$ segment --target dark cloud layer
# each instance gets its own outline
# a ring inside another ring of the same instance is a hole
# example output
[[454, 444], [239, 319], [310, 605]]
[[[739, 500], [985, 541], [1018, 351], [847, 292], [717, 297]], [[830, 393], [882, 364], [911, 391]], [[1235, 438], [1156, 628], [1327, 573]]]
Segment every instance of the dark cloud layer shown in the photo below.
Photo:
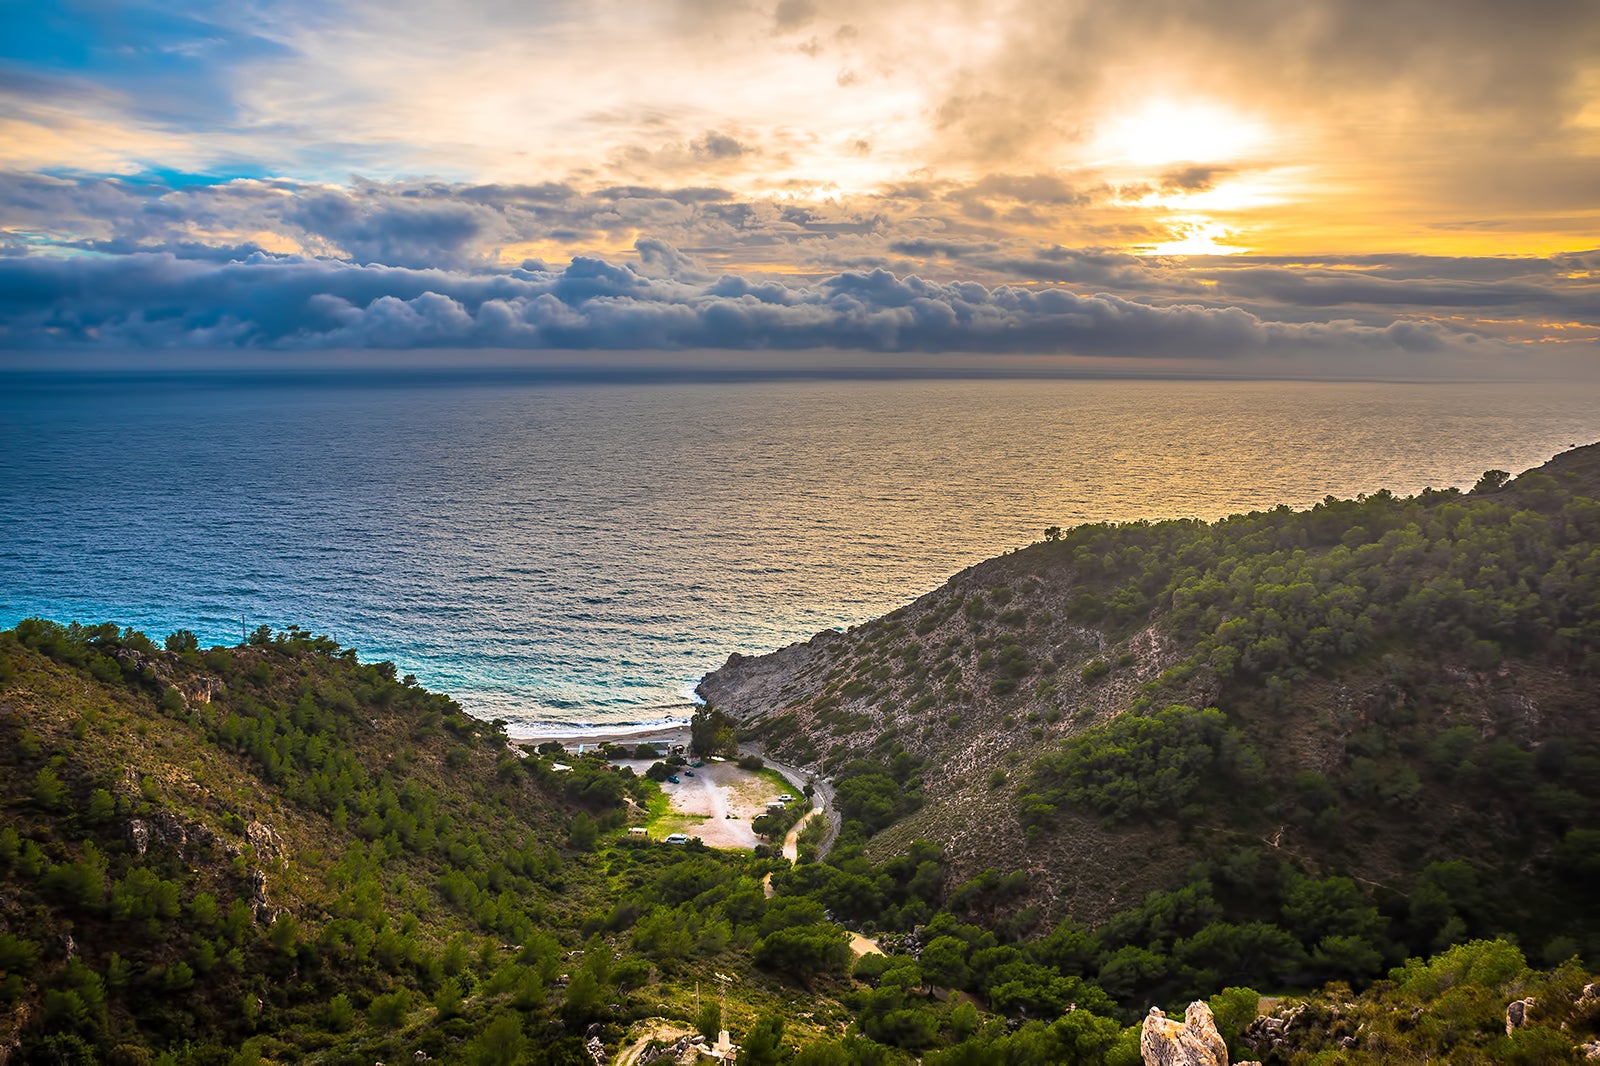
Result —
[[[1360, 358], [1507, 358], [1514, 342], [1590, 346], [1600, 334], [1600, 252], [1525, 258], [1379, 255], [1298, 259], [1260, 256], [1165, 258], [1091, 247], [1041, 246], [1000, 226], [952, 225], [885, 196], [850, 205], [748, 201], [715, 187], [666, 188], [363, 182], [335, 188], [276, 179], [188, 185], [16, 174], [0, 184], [0, 344], [10, 348], [105, 345], [291, 348], [473, 346], [544, 348], [841, 348], [885, 351], [1054, 352], [1098, 356], [1234, 359], [1315, 354], [1332, 367]], [[943, 198], [1073, 207], [1084, 194], [1047, 175], [946, 187]], [[1201, 184], [1212, 177], [1197, 170], [1171, 179]]]
[[[34, 257], [0, 260], [0, 342], [11, 348], [93, 345], [306, 348], [473, 346], [579, 349], [777, 349], [842, 348], [887, 351], [1045, 352], [1103, 356], [1228, 359], [1269, 354], [1428, 355], [1483, 346], [1472, 334], [1404, 319], [1379, 327], [1344, 321], [1300, 323], [1267, 320], [1238, 308], [1182, 304], [1161, 306], [1109, 295], [1084, 296], [1061, 289], [932, 282], [882, 271], [844, 272], [807, 284], [725, 275], [714, 278], [658, 277], [599, 259], [579, 257], [562, 271], [465, 272], [255, 256], [243, 262], [217, 263], [160, 253], [86, 260]], [[671, 250], [656, 248], [645, 258], [671, 267]]]

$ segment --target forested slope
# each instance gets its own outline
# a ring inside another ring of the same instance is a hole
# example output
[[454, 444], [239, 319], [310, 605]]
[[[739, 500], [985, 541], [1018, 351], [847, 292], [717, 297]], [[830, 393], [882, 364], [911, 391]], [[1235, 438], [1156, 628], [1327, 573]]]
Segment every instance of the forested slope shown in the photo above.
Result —
[[862, 824], [866, 856], [895, 854], [920, 837], [943, 849], [951, 867], [958, 913], [1035, 937], [1064, 920], [1086, 937], [1072, 966], [1127, 1003], [1242, 981], [1271, 984], [1370, 979], [1401, 958], [1476, 936], [1510, 932], [1545, 960], [1600, 951], [1600, 704], [1591, 693], [1600, 665], [1600, 450], [1591, 445], [1511, 481], [1490, 473], [1475, 490], [1373, 495], [1223, 519], [1083, 526], [979, 566], [885, 619], [756, 659], [736, 659], [704, 681], [701, 692], [773, 752], [873, 792]]
[[[616, 1046], [633, 1020], [658, 1015], [679, 1026], [695, 1022], [695, 987], [720, 971], [743, 978], [727, 1001], [741, 1036], [810, 977], [808, 948], [841, 973], [844, 932], [810, 911], [772, 918], [759, 883], [772, 864], [744, 854], [632, 844], [622, 832], [655, 787], [596, 758], [554, 757], [511, 749], [499, 725], [469, 718], [450, 700], [305, 630], [258, 631], [245, 646], [201, 651], [182, 630], [158, 647], [142, 633], [31, 620], [0, 636], [0, 1062], [408, 1061], [419, 1052], [445, 1061], [590, 1063], [585, 1038]], [[819, 1018], [841, 1007], [806, 995]]]
[[[659, 800], [652, 783], [595, 758], [512, 748], [499, 728], [321, 636], [261, 628], [242, 646], [204, 650], [183, 630], [158, 645], [139, 632], [29, 620], [0, 636], [0, 1061], [209, 1063], [406, 1061], [591, 1063], [587, 1040], [609, 1055], [725, 1024], [752, 1065], [1137, 1063], [1139, 1023], [1148, 1007], [1209, 998], [1233, 1051], [1271, 1061], [1577, 1062], [1600, 1017], [1593, 983], [1600, 879], [1600, 753], [1592, 683], [1600, 667], [1600, 521], [1594, 448], [1512, 481], [1400, 500], [1387, 493], [1223, 520], [1081, 527], [980, 566], [887, 619], [758, 660], [737, 660], [707, 680], [706, 734], [723, 737], [732, 711], [749, 736], [833, 778], [844, 832], [822, 862], [804, 834], [800, 861], [631, 842], [623, 829]], [[847, 926], [876, 934], [885, 954], [854, 958]], [[1525, 1026], [1505, 1032], [1506, 1003], [1532, 998]], [[1285, 997], [1257, 1020], [1260, 993]]]

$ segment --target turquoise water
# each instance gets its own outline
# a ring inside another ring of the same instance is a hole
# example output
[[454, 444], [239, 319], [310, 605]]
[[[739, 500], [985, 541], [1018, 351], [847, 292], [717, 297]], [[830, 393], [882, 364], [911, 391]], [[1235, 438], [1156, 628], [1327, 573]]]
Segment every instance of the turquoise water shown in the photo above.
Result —
[[1520, 471], [1573, 444], [1596, 440], [1600, 396], [1593, 386], [909, 379], [719, 374], [688, 378], [459, 371], [237, 371], [187, 368], [182, 371], [0, 371], [0, 625], [31, 615], [138, 626], [156, 636], [186, 626], [209, 642], [237, 643], [243, 626], [299, 624], [386, 659], [484, 717], [504, 717], [525, 736], [580, 725], [614, 726], [682, 718], [695, 681], [733, 651], [758, 652], [878, 615], [936, 586], [959, 568], [1037, 539], [1045, 525], [1182, 515], [1204, 517], [1384, 488], [1469, 485], [1488, 466]]

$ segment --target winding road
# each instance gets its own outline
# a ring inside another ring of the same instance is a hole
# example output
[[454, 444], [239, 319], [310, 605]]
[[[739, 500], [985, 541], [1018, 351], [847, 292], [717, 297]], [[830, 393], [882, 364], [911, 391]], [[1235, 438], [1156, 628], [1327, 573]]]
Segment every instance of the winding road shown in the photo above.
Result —
[[837, 838], [842, 826], [842, 819], [836, 807], [834, 789], [828, 779], [774, 760], [755, 746], [740, 746], [739, 755], [751, 755], [762, 759], [765, 765], [777, 771], [801, 788], [806, 782], [812, 785], [813, 792], [810, 798], [814, 807], [813, 812], [794, 827], [786, 838], [783, 847], [783, 854], [793, 862], [797, 857], [797, 838], [802, 827], [812, 818], [820, 814], [828, 820], [828, 828], [819, 843], [816, 859], [820, 862]]

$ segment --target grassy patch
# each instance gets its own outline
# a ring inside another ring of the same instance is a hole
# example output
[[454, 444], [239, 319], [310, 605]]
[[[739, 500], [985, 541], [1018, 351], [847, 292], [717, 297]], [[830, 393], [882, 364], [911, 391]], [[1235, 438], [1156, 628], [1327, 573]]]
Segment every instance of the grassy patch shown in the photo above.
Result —
[[692, 836], [695, 828], [709, 820], [709, 815], [691, 814], [669, 811], [649, 823], [648, 828], [652, 839], [658, 839], [674, 833], [681, 832]]

